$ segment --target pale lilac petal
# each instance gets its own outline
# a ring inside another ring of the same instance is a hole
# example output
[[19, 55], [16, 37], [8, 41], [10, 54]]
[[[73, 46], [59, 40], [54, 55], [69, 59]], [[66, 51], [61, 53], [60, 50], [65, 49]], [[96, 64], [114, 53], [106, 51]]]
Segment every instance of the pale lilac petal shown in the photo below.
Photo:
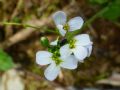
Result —
[[65, 36], [66, 32], [63, 28], [63, 26], [61, 25], [57, 25], [57, 27], [59, 31], [59, 33], [63, 36]]
[[88, 53], [86, 48], [81, 46], [76, 46], [73, 51], [73, 52], [75, 56], [79, 61], [83, 60], [87, 57]]
[[78, 35], [73, 38], [76, 40], [76, 43], [74, 44], [78, 45], [85, 46], [93, 44], [92, 43], [90, 40], [90, 38], [88, 34], [80, 34], [82, 35]]
[[64, 12], [60, 11], [59, 11], [55, 13], [54, 13], [52, 17], [56, 25], [64, 25], [66, 22], [66, 14]]
[[68, 69], [76, 69], [77, 68], [78, 60], [72, 55], [68, 56], [70, 57], [62, 58], [63, 62], [61, 63], [61, 67]]
[[46, 65], [51, 63], [52, 59], [51, 60], [52, 53], [45, 51], [38, 51], [36, 54], [36, 63], [42, 65]]
[[84, 22], [82, 18], [80, 17], [74, 17], [76, 18], [72, 18], [68, 23], [70, 27], [70, 31], [74, 31], [80, 29], [83, 25]]
[[52, 64], [48, 66], [44, 73], [44, 74], [46, 78], [47, 79], [51, 81], [53, 81], [55, 78], [56, 80], [56, 78], [58, 75], [60, 71], [60, 67], [55, 65], [55, 63], [52, 63]]
[[67, 44], [63, 46], [60, 48], [60, 53], [61, 57], [66, 57], [71, 56], [69, 55], [73, 52], [70, 51], [69, 44]]
[[88, 45], [90, 46], [86, 46], [88, 53], [87, 57], [89, 57], [91, 55], [92, 51], [92, 45]]

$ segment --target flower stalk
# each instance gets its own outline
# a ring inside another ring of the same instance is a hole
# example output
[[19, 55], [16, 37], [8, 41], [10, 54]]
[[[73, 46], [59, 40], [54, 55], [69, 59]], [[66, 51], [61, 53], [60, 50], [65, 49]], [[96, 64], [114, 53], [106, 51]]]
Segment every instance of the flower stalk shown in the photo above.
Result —
[[[30, 25], [30, 24], [17, 23], [13, 22], [1, 22], [2, 25], [11, 25], [22, 26], [26, 28], [28, 27], [33, 28], [36, 30], [40, 30], [42, 27]], [[48, 29], [44, 31], [57, 34], [59, 33], [55, 30], [54, 31], [50, 30], [48, 30]]]

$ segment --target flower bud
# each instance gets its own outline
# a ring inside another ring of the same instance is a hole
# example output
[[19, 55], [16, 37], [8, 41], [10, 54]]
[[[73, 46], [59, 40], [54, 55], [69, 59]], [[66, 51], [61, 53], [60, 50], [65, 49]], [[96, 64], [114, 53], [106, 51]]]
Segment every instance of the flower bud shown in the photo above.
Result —
[[48, 38], [44, 37], [41, 37], [40, 41], [42, 46], [47, 47], [49, 47], [49, 42]]

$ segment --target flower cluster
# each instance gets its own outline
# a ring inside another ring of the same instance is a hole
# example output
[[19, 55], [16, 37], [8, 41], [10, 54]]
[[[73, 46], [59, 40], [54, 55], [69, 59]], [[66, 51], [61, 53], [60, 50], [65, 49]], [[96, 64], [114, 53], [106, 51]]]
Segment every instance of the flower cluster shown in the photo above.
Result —
[[81, 28], [84, 22], [82, 18], [81, 17], [77, 17], [73, 18], [67, 22], [67, 18], [65, 13], [61, 11], [59, 11], [55, 13], [54, 12], [53, 17], [52, 17], [55, 23], [57, 28], [58, 28], [59, 32], [64, 39], [63, 40], [59, 40], [59, 38], [58, 38], [54, 41], [49, 44], [49, 42], [45, 37], [41, 38], [42, 43], [47, 46], [48, 50], [49, 51], [38, 51], [36, 54], [36, 60], [37, 64], [42, 65], [49, 65], [46, 69], [44, 73], [45, 77], [49, 80], [51, 81], [55, 79], [57, 79], [56, 78], [60, 72], [61, 68], [72, 69], [76, 69], [78, 64], [78, 62], [83, 62], [83, 60], [91, 55], [92, 47], [92, 43], [88, 34], [82, 34], [74, 36], [73, 38], [69, 40], [65, 37], [68, 32], [71, 32], [77, 30]]

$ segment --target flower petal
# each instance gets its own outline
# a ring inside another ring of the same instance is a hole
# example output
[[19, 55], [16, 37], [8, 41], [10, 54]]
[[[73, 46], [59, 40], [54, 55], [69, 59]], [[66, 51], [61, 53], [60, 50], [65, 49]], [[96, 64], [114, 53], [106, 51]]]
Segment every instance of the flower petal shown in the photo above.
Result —
[[80, 46], [76, 46], [76, 47], [73, 51], [73, 52], [75, 56], [80, 62], [86, 58], [88, 54], [87, 49], [84, 47]]
[[60, 11], [59, 11], [55, 13], [54, 13], [52, 17], [56, 25], [62, 25], [66, 23], [66, 14], [64, 12]]
[[44, 73], [44, 74], [46, 78], [47, 79], [51, 81], [53, 81], [55, 78], [56, 80], [56, 78], [60, 71], [60, 67], [55, 65], [55, 63], [52, 63], [52, 64], [48, 66]]
[[92, 43], [90, 40], [90, 38], [88, 34], [80, 34], [82, 35], [78, 35], [73, 38], [76, 40], [76, 45], [87, 46], [87, 45], [91, 45]]
[[83, 20], [81, 17], [74, 17], [76, 18], [72, 18], [68, 23], [70, 27], [70, 31], [72, 31], [80, 29], [83, 25], [84, 21]]
[[45, 51], [38, 51], [36, 54], [36, 63], [42, 65], [46, 65], [51, 63], [52, 59], [51, 60], [52, 53]]
[[70, 56], [71, 52], [72, 53], [69, 48], [69, 44], [67, 44], [63, 46], [60, 48], [60, 53], [61, 57], [65, 57], [63, 58]]
[[52, 42], [49, 44], [54, 46], [55, 45], [57, 45], [58, 41], [59, 40], [56, 40]]
[[65, 36], [66, 32], [63, 28], [63, 25], [57, 25], [57, 27], [59, 31], [59, 33], [63, 36]]
[[89, 57], [91, 55], [92, 51], [92, 45], [88, 45], [90, 46], [86, 46], [87, 50], [88, 50], [88, 54], [87, 57]]
[[70, 55], [70, 56], [66, 58], [62, 58], [63, 62], [61, 63], [61, 67], [68, 69], [76, 69], [77, 68], [78, 60], [72, 55]]

